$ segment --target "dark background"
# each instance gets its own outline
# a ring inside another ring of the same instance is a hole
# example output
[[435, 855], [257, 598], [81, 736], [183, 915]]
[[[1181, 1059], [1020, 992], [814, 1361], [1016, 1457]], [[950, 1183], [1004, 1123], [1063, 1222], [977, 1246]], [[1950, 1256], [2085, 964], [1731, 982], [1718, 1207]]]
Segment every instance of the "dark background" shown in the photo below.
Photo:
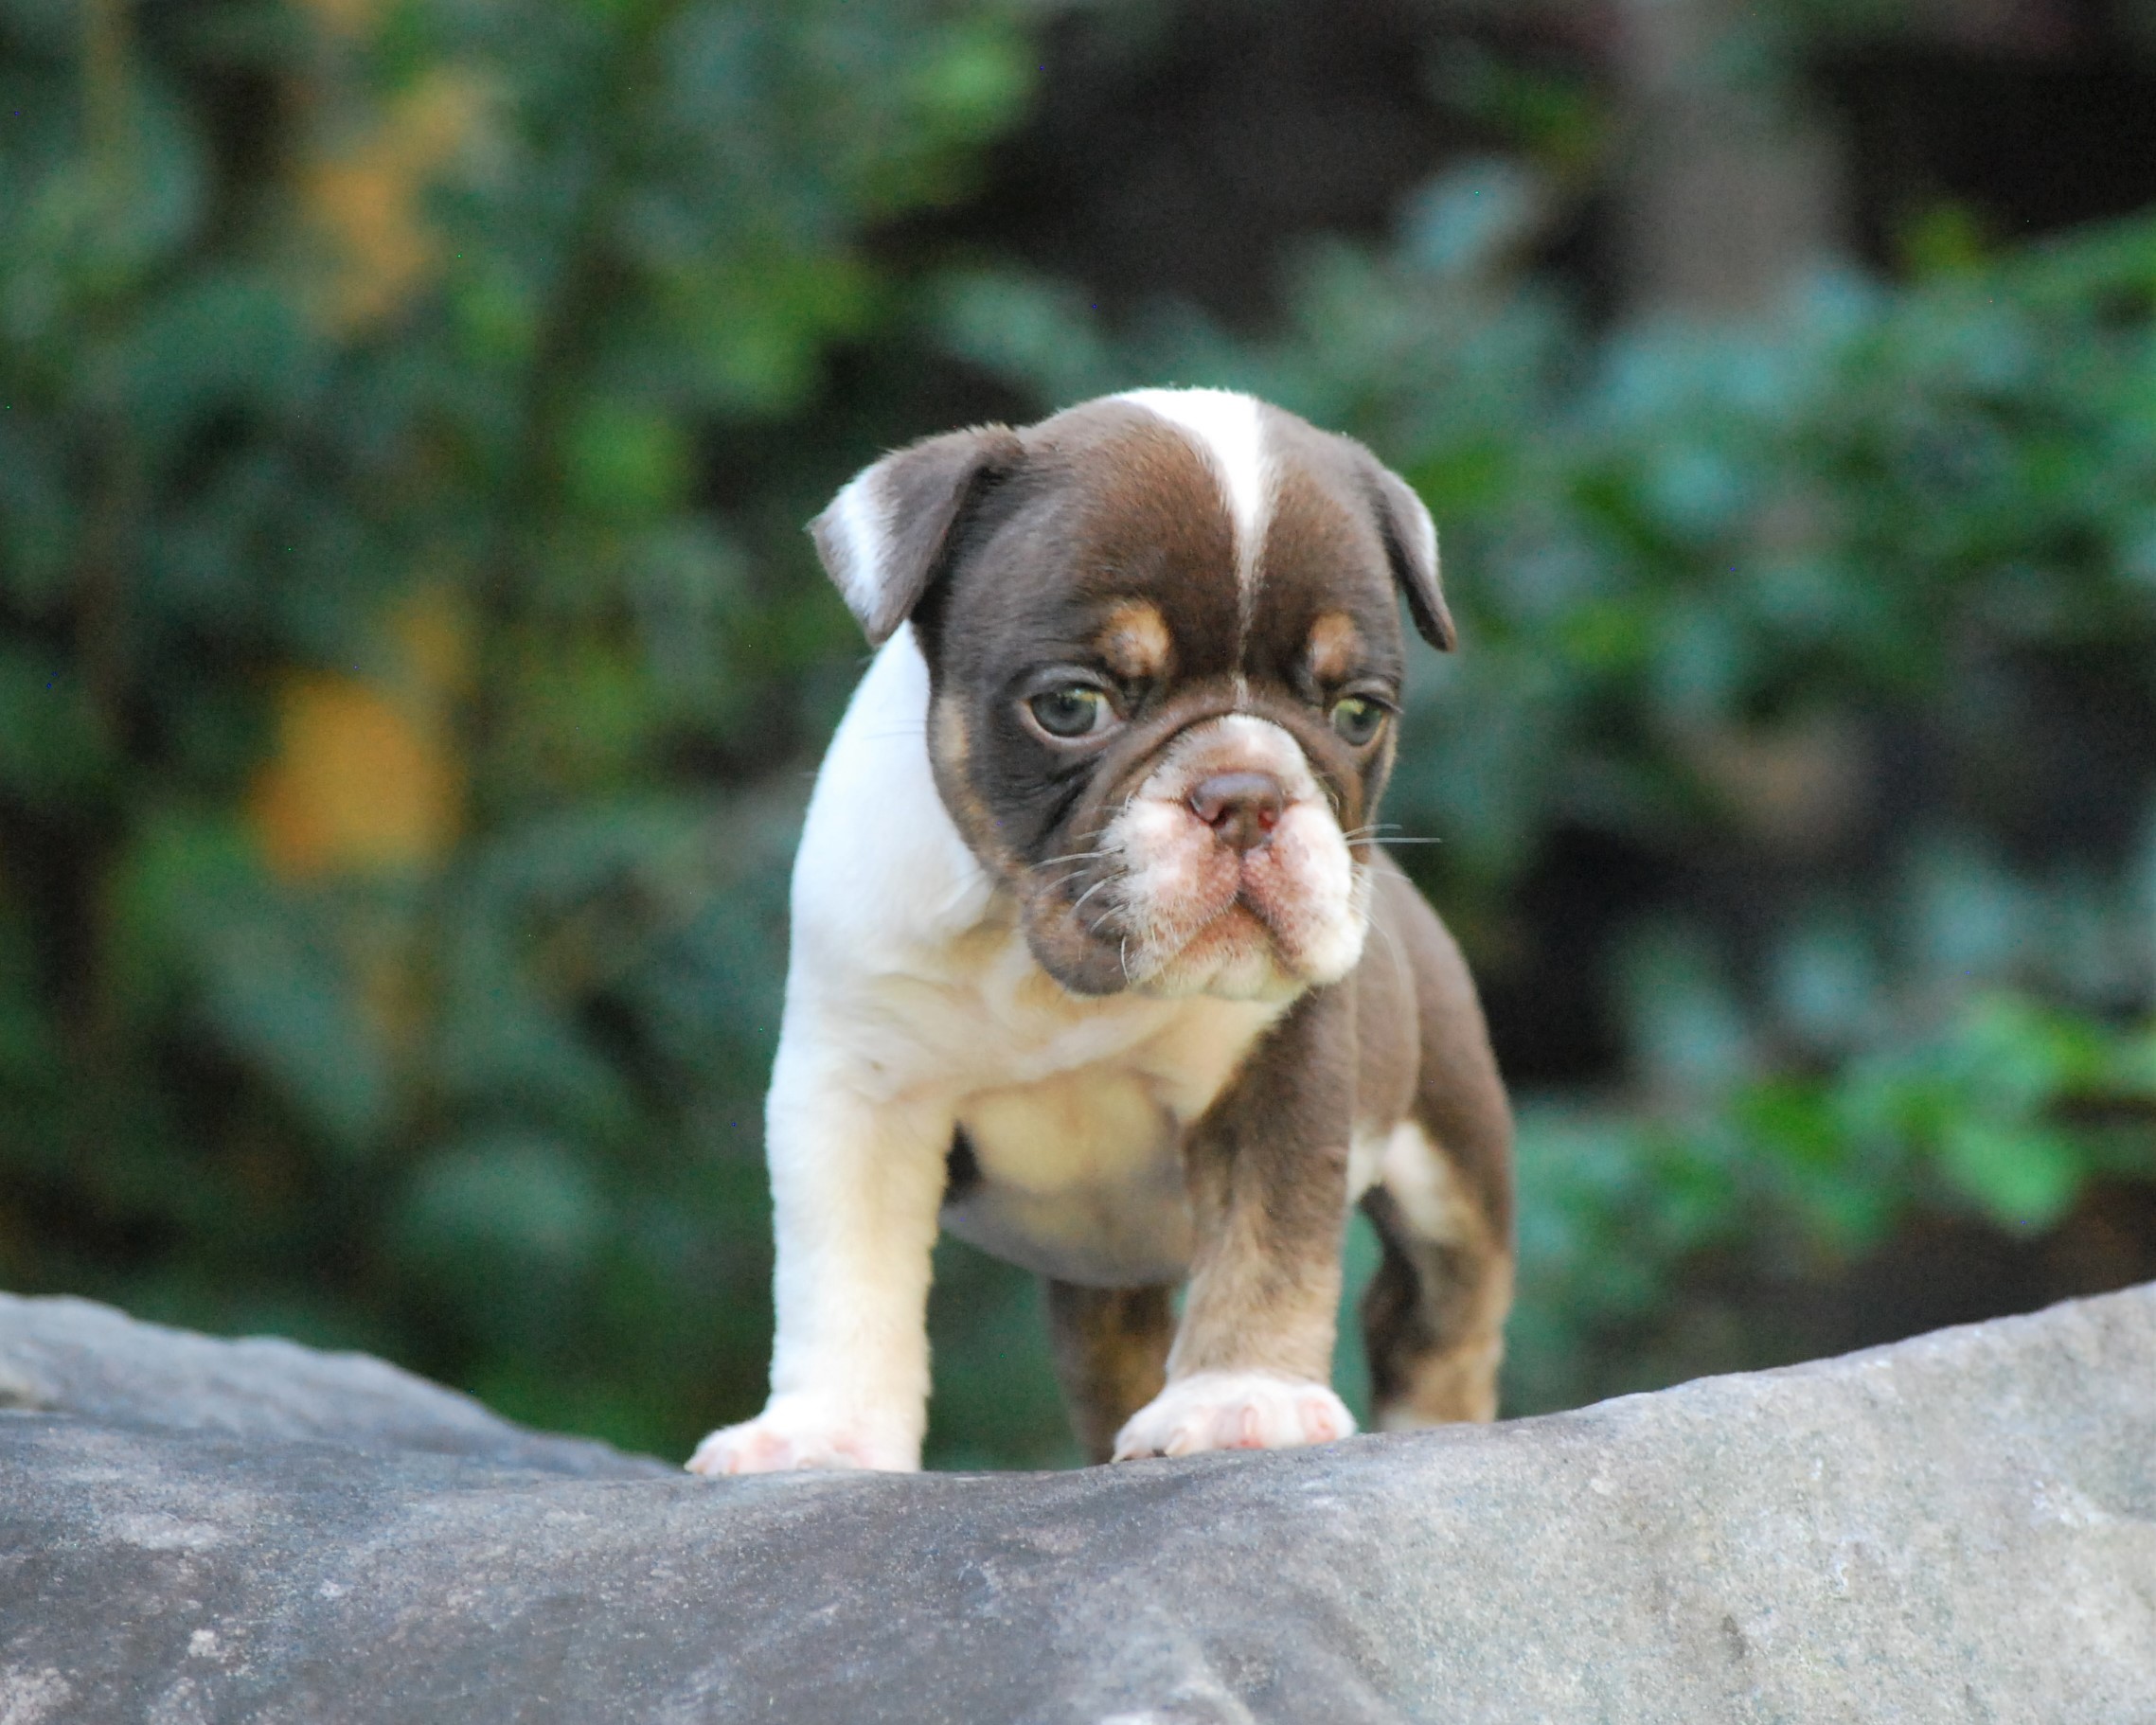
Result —
[[[912, 436], [1148, 382], [1244, 386], [1372, 442], [1437, 514], [1464, 650], [1420, 659], [1390, 820], [1473, 959], [1522, 1111], [1522, 1283], [1506, 1392], [1514, 1413], [1872, 1342], [2156, 1273], [2156, 13], [2131, 3], [1611, 0], [1611, 4], [623, 0], [0, 0], [0, 1285], [107, 1297], [149, 1317], [376, 1349], [526, 1418], [673, 1452], [759, 1403], [770, 1312], [758, 1114], [783, 968], [784, 877], [809, 774], [863, 656], [798, 528], [856, 467]], [[1069, 1461], [1027, 1279], [950, 1246], [939, 1259], [932, 1462]]]

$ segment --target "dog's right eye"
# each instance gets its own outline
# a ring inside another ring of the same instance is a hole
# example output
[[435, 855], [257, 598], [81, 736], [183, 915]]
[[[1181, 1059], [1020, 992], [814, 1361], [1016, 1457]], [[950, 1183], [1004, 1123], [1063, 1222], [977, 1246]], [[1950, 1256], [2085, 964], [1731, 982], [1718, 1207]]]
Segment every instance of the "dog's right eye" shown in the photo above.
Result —
[[1108, 728], [1115, 715], [1105, 692], [1084, 685], [1073, 685], [1056, 688], [1029, 698], [1025, 704], [1037, 726], [1049, 737], [1060, 739], [1076, 739], [1096, 735]]

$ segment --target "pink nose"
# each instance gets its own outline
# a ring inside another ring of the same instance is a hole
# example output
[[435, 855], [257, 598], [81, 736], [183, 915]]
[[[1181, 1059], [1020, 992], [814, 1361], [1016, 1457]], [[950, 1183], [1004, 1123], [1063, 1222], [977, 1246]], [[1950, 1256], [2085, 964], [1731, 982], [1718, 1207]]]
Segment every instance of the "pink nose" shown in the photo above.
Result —
[[1187, 804], [1197, 817], [1214, 829], [1220, 841], [1240, 853], [1266, 845], [1283, 811], [1286, 795], [1277, 780], [1264, 773], [1238, 772], [1215, 774], [1202, 781], [1187, 794]]

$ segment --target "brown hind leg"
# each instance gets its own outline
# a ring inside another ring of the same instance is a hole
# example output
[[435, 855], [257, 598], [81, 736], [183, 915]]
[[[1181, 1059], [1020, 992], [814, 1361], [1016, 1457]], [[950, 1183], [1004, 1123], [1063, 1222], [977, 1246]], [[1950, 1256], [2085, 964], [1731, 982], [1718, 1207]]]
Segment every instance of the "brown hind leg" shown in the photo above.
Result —
[[1154, 1398], [1164, 1387], [1167, 1357], [1176, 1329], [1169, 1288], [1102, 1289], [1044, 1278], [1055, 1371], [1076, 1434], [1091, 1461], [1103, 1464], [1112, 1459], [1116, 1434], [1131, 1415]]
[[[1386, 1157], [1386, 1183], [1372, 1187], [1362, 1202], [1382, 1243], [1382, 1260], [1363, 1299], [1361, 1312], [1371, 1372], [1374, 1423], [1380, 1430], [1401, 1430], [1457, 1421], [1490, 1421], [1497, 1413], [1497, 1373], [1503, 1355], [1503, 1327], [1512, 1294], [1512, 1259], [1501, 1235], [1449, 1179], [1439, 1152], [1417, 1128], [1397, 1132]], [[1410, 1159], [1434, 1159], [1417, 1167]]]

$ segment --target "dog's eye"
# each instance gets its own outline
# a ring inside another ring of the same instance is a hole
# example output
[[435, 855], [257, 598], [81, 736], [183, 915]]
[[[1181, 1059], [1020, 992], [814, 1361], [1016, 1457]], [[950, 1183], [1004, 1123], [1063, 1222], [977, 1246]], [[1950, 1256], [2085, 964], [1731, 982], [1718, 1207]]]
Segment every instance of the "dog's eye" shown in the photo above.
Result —
[[1061, 739], [1074, 739], [1094, 736], [1105, 730], [1114, 720], [1114, 710], [1105, 692], [1083, 685], [1071, 685], [1031, 697], [1025, 703], [1037, 726], [1050, 737]]
[[1334, 703], [1329, 712], [1329, 721], [1336, 734], [1352, 746], [1360, 748], [1371, 742], [1381, 730], [1387, 716], [1387, 709], [1378, 702], [1364, 697], [1348, 696]]

